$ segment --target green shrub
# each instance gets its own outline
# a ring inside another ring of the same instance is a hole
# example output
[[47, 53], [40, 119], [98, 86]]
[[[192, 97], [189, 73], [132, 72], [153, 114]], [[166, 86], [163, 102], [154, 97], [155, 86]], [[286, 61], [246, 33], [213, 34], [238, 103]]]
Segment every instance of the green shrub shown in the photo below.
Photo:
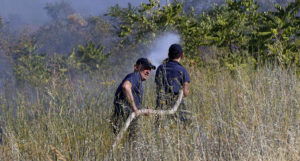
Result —
[[90, 42], [85, 45], [86, 46], [79, 45], [76, 50], [73, 51], [68, 58], [70, 63], [76, 67], [74, 68], [78, 68], [85, 71], [96, 70], [100, 69], [107, 58], [108, 58], [109, 54], [105, 53], [104, 52], [104, 47], [101, 45], [95, 45], [94, 43]]
[[[285, 7], [275, 4], [275, 10], [263, 12], [259, 11], [259, 6], [255, 0], [229, 0], [223, 5], [217, 6], [208, 11], [201, 14], [196, 14], [193, 12], [186, 13], [183, 9], [183, 3], [177, 1], [161, 7], [157, 0], [149, 0], [148, 4], [143, 3], [138, 7], [121, 8], [117, 6], [112, 8], [110, 12], [111, 16], [116, 17], [120, 24], [120, 35], [124, 40], [134, 42], [146, 42], [150, 41], [158, 34], [162, 32], [169, 31], [178, 32], [182, 39], [186, 54], [191, 59], [198, 59], [199, 55], [199, 48], [202, 46], [216, 46], [222, 48], [227, 48], [230, 53], [234, 56], [238, 53], [243, 53], [248, 52], [247, 56], [239, 55], [240, 59], [248, 59], [248, 55], [254, 58], [257, 65], [262, 65], [271, 62], [276, 62], [283, 66], [286, 66], [298, 64], [299, 46], [297, 42], [299, 38], [300, 25], [300, 20], [297, 14], [300, 8], [300, 1], [291, 2]], [[276, 50], [278, 43], [281, 45], [282, 50]], [[221, 58], [228, 56], [224, 54]], [[238, 64], [240, 60], [234, 63]]]

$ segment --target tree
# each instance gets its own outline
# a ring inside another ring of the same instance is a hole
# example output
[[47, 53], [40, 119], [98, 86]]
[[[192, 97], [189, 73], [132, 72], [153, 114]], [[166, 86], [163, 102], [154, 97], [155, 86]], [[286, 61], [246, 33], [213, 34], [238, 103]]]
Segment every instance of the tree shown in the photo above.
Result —
[[101, 44], [97, 45], [91, 42], [90, 42], [85, 45], [86, 46], [80, 45], [78, 46], [76, 50], [71, 53], [68, 59], [71, 64], [72, 65], [82, 70], [87, 71], [96, 70], [101, 68], [105, 60], [108, 58], [109, 54], [110, 53], [104, 53], [104, 48]]
[[[147, 39], [151, 41], [151, 37], [165, 31], [174, 31], [180, 33], [188, 57], [195, 59], [199, 59], [199, 47], [204, 46], [215, 46], [227, 50], [226, 54], [218, 55], [222, 58], [227, 57], [236, 58], [237, 54], [239, 58], [238, 61], [252, 57], [258, 63], [264, 63], [274, 61], [284, 65], [295, 64], [299, 64], [299, 43], [295, 40], [299, 39], [299, 17], [295, 16], [299, 13], [299, 5], [300, 1], [291, 2], [285, 7], [277, 4], [274, 11], [260, 12], [258, 3], [254, 0], [227, 0], [225, 5], [216, 6], [210, 10], [201, 14], [197, 14], [193, 12], [185, 12], [183, 5], [185, 4], [175, 1], [161, 7], [158, 0], [149, 0], [149, 4], [143, 4], [136, 8], [113, 8], [110, 13], [113, 16], [119, 18], [120, 24], [120, 36], [127, 40], [143, 42]], [[280, 43], [281, 49], [278, 48]], [[196, 2], [190, 1], [194, 4]], [[233, 62], [236, 60], [229, 60]]]

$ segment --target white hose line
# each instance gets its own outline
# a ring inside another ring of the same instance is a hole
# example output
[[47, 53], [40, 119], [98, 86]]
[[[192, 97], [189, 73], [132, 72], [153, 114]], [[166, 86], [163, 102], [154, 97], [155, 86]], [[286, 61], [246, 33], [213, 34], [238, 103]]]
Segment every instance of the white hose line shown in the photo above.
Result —
[[[140, 114], [137, 116], [149, 114], [162, 115], [169, 115], [174, 114], [177, 110], [182, 100], [183, 96], [183, 92], [184, 91], [180, 90], [178, 99], [173, 107], [169, 110], [160, 110], [144, 109], [140, 110]], [[124, 134], [127, 130], [131, 122], [137, 117], [135, 113], [133, 112], [132, 112], [126, 121], [125, 124], [118, 134], [112, 147], [113, 151], [119, 143], [123, 137]]]

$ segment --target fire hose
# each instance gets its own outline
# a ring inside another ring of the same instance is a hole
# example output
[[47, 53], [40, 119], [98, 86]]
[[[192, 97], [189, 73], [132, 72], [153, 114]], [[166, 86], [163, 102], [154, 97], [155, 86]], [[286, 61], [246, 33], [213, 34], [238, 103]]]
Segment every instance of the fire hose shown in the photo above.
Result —
[[139, 116], [142, 115], [154, 114], [155, 115], [168, 115], [175, 114], [182, 100], [183, 96], [183, 92], [184, 91], [180, 90], [178, 99], [177, 100], [173, 107], [169, 110], [160, 110], [144, 109], [140, 110], [140, 111], [139, 115], [135, 115], [137, 114], [134, 112], [131, 113], [127, 119], [123, 127], [120, 131], [116, 138], [114, 143], [112, 147], [113, 152], [114, 151], [116, 147], [119, 143], [123, 137], [123, 136], [127, 130], [129, 126], [134, 119]]

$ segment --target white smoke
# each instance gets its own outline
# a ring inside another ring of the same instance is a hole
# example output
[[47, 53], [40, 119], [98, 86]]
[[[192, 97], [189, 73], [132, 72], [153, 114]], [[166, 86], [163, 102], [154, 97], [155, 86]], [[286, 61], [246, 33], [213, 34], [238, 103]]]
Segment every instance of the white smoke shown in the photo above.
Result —
[[178, 34], [170, 33], [166, 33], [156, 39], [152, 45], [151, 51], [149, 55], [148, 54], [148, 58], [152, 63], [152, 64], [156, 66], [156, 67], [162, 63], [162, 61], [168, 57], [168, 50], [171, 45], [175, 43], [179, 43], [180, 41], [180, 37]]
[[46, 11], [44, 8], [47, 3], [66, 2], [78, 13], [83, 16], [91, 16], [89, 15], [95, 16], [101, 14], [107, 13], [109, 8], [117, 4], [121, 7], [127, 7], [129, 2], [134, 6], [138, 6], [142, 3], [148, 3], [148, 0], [0, 0], [0, 17], [1, 17], [9, 21], [14, 18], [21, 25], [30, 24], [41, 25], [49, 21], [50, 17], [48, 16]]

